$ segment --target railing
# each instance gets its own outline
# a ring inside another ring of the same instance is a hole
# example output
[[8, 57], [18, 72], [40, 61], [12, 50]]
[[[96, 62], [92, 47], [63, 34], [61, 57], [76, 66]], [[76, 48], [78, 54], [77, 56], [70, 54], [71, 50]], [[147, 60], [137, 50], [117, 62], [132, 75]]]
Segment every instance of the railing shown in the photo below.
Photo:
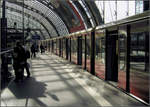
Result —
[[13, 51], [13, 49], [11, 49], [9, 50], [0, 52], [0, 55]]

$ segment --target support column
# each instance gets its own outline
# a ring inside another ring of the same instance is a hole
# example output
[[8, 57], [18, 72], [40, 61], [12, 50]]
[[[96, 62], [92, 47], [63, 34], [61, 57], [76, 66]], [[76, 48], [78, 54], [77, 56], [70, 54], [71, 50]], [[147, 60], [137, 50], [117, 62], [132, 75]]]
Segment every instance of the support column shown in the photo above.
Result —
[[71, 61], [71, 38], [69, 39], [70, 45], [70, 49], [69, 47], [70, 51], [69, 49], [70, 53], [70, 63]]
[[68, 47], [69, 49], [68, 44], [68, 39], [67, 37], [65, 42], [66, 48], [66, 58], [68, 61], [68, 55], [69, 51]]
[[95, 75], [95, 29], [94, 27], [91, 33], [91, 56], [90, 61], [91, 63], [90, 62], [91, 67], [90, 68], [91, 74]]
[[[1, 25], [1, 39], [0, 37], [1, 41], [1, 45], [0, 43], [1, 47], [0, 48], [1, 48], [1, 52], [8, 50], [7, 49], [7, 20], [5, 16], [6, 12], [5, 11], [5, 0], [3, 0], [2, 8], [2, 12]], [[7, 59], [8, 61], [8, 57], [7, 53], [3, 54], [1, 56], [1, 74], [4, 74], [2, 76], [4, 80], [4, 83], [6, 79], [7, 81], [8, 77], [8, 63]]]
[[7, 20], [5, 16], [6, 12], [5, 11], [5, 0], [3, 0], [2, 9], [2, 13], [1, 26], [1, 51], [5, 51], [7, 47]]
[[86, 43], [87, 45], [86, 37], [85, 35], [85, 45], [84, 43], [85, 47], [85, 57], [84, 66], [85, 64], [84, 68], [86, 71], [86, 67], [87, 65], [86, 66], [87, 56], [87, 47]]
[[130, 35], [131, 37], [130, 32], [130, 25], [127, 25], [127, 55], [126, 64], [127, 68], [126, 79], [126, 91], [129, 92], [130, 92], [130, 43], [131, 39]]
[[61, 39], [59, 39], [59, 55], [61, 58], [62, 49], [62, 45], [61, 47], [62, 43], [61, 45]]
[[54, 53], [54, 41], [52, 39], [52, 53]]
[[78, 65], [82, 65], [82, 36], [80, 36], [79, 38], [78, 36], [77, 42], [78, 40], [78, 45], [77, 48], [78, 46], [77, 53], [77, 63]]

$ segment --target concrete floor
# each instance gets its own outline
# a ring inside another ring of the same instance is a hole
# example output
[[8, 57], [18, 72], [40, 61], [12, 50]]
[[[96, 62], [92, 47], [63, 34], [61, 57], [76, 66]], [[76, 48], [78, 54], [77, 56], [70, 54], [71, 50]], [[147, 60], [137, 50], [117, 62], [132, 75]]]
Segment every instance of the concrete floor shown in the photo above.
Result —
[[30, 64], [31, 78], [24, 78], [24, 82], [22, 83], [15, 83], [13, 80], [9, 85], [1, 94], [1, 106], [24, 106], [28, 107], [29, 106], [63, 106], [68, 107], [73, 106], [78, 107], [76, 106], [82, 107], [109, 106], [144, 106], [143, 104], [138, 101], [115, 88], [103, 81], [83, 70], [78, 66], [73, 64], [71, 64], [67, 61], [57, 56], [46, 53], [46, 54], [41, 55], [37, 55], [37, 58], [31, 59]]

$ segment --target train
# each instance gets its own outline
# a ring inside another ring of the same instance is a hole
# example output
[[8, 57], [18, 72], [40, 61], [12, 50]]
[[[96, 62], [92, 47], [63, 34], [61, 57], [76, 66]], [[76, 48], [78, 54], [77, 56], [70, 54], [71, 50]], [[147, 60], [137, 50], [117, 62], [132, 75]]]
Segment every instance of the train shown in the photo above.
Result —
[[145, 11], [145, 12], [116, 21], [106, 24], [98, 26], [66, 35], [55, 38], [45, 40], [41, 40], [42, 44], [46, 45], [48, 51], [57, 55], [69, 61], [78, 65], [81, 65], [83, 69], [90, 73], [107, 82], [122, 90], [130, 94], [139, 98], [144, 102], [149, 103], [149, 27], [150, 11]]

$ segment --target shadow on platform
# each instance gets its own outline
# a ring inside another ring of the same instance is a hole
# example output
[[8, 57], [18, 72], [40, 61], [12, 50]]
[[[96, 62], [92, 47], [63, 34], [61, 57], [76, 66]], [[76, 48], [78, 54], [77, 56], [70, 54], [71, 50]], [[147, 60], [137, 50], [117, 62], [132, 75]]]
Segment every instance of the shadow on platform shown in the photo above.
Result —
[[30, 78], [26, 78], [22, 83], [18, 83], [12, 82], [12, 84], [8, 87], [10, 90], [14, 95], [14, 97], [15, 95], [17, 99], [31, 98], [35, 99], [39, 97], [45, 97], [44, 93], [46, 89], [46, 84], [42, 82], [36, 81], [35, 78], [31, 77]]

